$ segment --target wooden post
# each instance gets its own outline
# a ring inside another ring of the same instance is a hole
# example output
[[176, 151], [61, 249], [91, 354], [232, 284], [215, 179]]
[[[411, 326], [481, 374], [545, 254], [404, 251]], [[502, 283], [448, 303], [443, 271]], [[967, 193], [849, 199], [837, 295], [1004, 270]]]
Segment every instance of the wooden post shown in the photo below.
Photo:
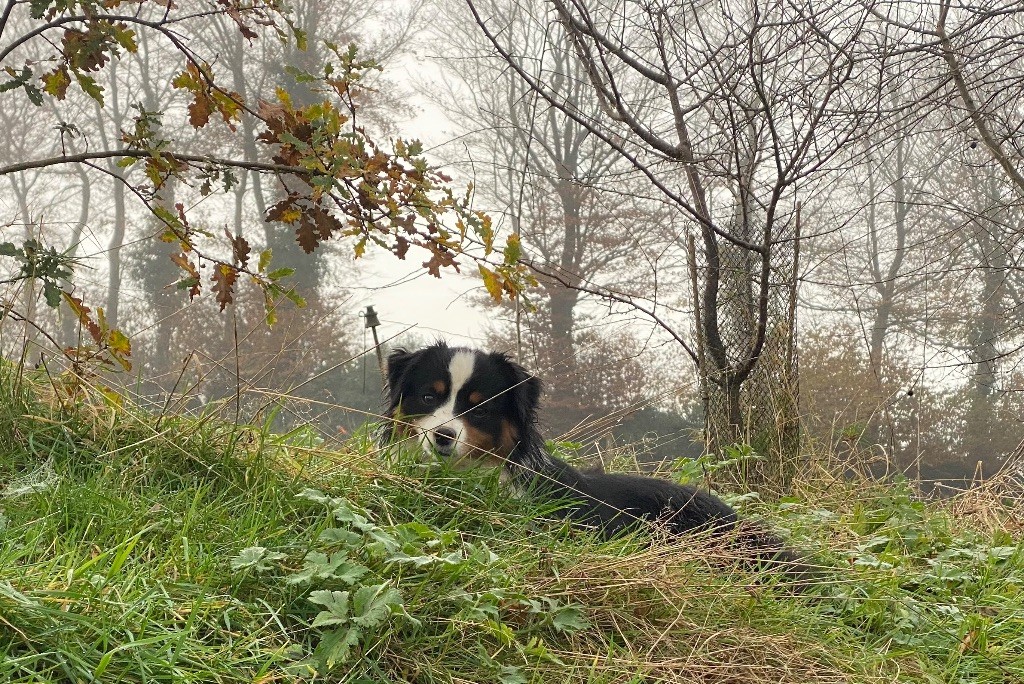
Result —
[[386, 377], [386, 371], [384, 363], [383, 354], [378, 337], [377, 328], [380, 324], [379, 318], [372, 305], [368, 305], [364, 315], [365, 319], [365, 328], [370, 328], [372, 333], [379, 369], [383, 377]]

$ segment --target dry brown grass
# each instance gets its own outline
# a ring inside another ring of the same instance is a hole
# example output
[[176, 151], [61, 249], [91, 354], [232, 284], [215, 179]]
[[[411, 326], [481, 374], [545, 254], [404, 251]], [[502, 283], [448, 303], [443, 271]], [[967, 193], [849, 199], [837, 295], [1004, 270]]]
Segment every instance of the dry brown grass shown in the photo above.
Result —
[[[528, 584], [541, 594], [588, 606], [588, 616], [595, 628], [573, 636], [572, 648], [558, 651], [557, 656], [586, 676], [578, 681], [703, 683], [716, 682], [852, 682], [845, 668], [828, 666], [829, 653], [805, 634], [771, 632], [750, 622], [748, 607], [766, 598], [775, 577], [744, 572], [735, 565], [735, 553], [724, 547], [721, 540], [693, 538], [680, 542], [654, 544], [624, 556], [583, 555], [565, 559], [569, 564], [528, 579]], [[558, 559], [538, 566], [560, 566]]]
[[952, 498], [948, 505], [948, 509], [955, 519], [975, 528], [989, 532], [1006, 531], [1019, 540], [1024, 534], [1024, 514], [1021, 510], [1021, 502], [1024, 502], [1024, 442], [1023, 440], [1007, 458], [999, 472], [991, 478], [977, 481], [974, 486]]

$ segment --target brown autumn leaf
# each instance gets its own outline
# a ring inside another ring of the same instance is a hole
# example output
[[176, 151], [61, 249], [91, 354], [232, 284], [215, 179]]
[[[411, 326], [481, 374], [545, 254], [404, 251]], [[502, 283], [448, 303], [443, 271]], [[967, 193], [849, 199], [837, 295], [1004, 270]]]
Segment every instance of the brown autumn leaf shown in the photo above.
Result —
[[319, 240], [314, 222], [308, 215], [303, 214], [296, 231], [296, 238], [298, 243], [307, 254], [313, 253], [319, 244]]
[[325, 241], [330, 239], [335, 231], [341, 231], [344, 227], [342, 223], [334, 216], [330, 212], [318, 207], [311, 210], [312, 217], [317, 229], [317, 233], [320, 241]]
[[102, 332], [100, 326], [91, 318], [91, 308], [84, 304], [83, 300], [72, 295], [66, 292], [62, 292], [63, 298], [84, 328], [88, 331], [90, 335], [97, 344], [102, 343]]
[[238, 264], [243, 269], [247, 267], [249, 256], [251, 252], [251, 247], [245, 238], [239, 235], [232, 236], [225, 227], [225, 231], [232, 245], [234, 263]]
[[71, 82], [69, 73], [66, 66], [61, 64], [51, 72], [46, 73], [40, 78], [43, 82], [45, 91], [59, 100], [64, 100], [66, 96], [67, 90]]
[[249, 25], [245, 21], [242, 15], [242, 8], [238, 0], [217, 0], [218, 4], [225, 8], [225, 12], [229, 18], [234, 21], [243, 37], [247, 39], [250, 43], [254, 40], [258, 38], [258, 33]]
[[238, 273], [234, 268], [226, 264], [217, 264], [214, 270], [212, 279], [214, 283], [212, 290], [216, 293], [216, 299], [220, 306], [220, 310], [223, 311], [227, 305], [233, 302], [233, 292]]
[[400, 235], [396, 235], [396, 245], [394, 249], [394, 253], [399, 259], [404, 260], [411, 244], [406, 238]]
[[96, 71], [103, 67], [109, 60], [107, 37], [102, 33], [91, 28], [87, 32], [75, 29], [66, 29], [63, 36], [63, 54], [73, 68], [87, 72]]
[[459, 270], [458, 265], [455, 261], [453, 254], [443, 247], [434, 242], [427, 242], [424, 246], [431, 250], [431, 258], [422, 264], [430, 274], [437, 278], [441, 278], [440, 271], [441, 267], [452, 267], [458, 272]]
[[174, 254], [170, 255], [170, 259], [180, 268], [187, 273], [192, 283], [188, 293], [191, 301], [201, 293], [201, 283], [198, 271], [195, 265], [183, 254]]
[[293, 207], [296, 196], [293, 194], [290, 195], [271, 206], [267, 208], [265, 221], [270, 222], [280, 222], [291, 223], [295, 221], [289, 213], [294, 207]]
[[192, 127], [198, 129], [204, 126], [210, 121], [211, 108], [212, 103], [207, 93], [200, 91], [195, 91], [193, 102], [188, 105], [189, 118], [189, 122]]

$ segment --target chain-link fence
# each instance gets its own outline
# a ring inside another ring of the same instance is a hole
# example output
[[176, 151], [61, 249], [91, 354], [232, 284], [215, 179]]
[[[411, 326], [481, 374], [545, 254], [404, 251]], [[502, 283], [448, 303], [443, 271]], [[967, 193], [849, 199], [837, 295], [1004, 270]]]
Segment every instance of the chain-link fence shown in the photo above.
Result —
[[[702, 396], [705, 408], [707, 449], [723, 458], [736, 459], [729, 467], [720, 471], [724, 483], [775, 495], [785, 492], [794, 477], [799, 457], [798, 364], [796, 349], [796, 277], [799, 253], [799, 218], [783, 237], [776, 237], [768, 253], [769, 273], [766, 296], [762, 296], [762, 255], [749, 249], [716, 238], [719, 266], [714, 273], [705, 252], [699, 262], [694, 258], [695, 310], [700, 339], [699, 358]], [[709, 322], [703, 296], [715, 276], [718, 281], [716, 313]], [[764, 322], [764, 339], [759, 354], [755, 353], [760, 323]], [[717, 360], [711, 346], [715, 343], [720, 347]], [[757, 354], [749, 373], [743, 371]]]

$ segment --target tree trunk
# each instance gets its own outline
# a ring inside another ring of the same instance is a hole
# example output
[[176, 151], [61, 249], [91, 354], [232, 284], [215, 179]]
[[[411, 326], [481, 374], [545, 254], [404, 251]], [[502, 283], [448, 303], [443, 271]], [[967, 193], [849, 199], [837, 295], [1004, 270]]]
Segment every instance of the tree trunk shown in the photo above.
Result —
[[[146, 360], [155, 376], [173, 367], [172, 350], [172, 337], [177, 324], [177, 310], [185, 300], [181, 293], [172, 283], [183, 274], [170, 259], [171, 254], [181, 249], [176, 245], [170, 246], [160, 241], [154, 241], [154, 254], [147, 253], [144, 257], [152, 265], [143, 276], [143, 282], [155, 316], [155, 327], [154, 344]], [[173, 177], [167, 179], [154, 198], [154, 204], [166, 210], [172, 210], [176, 200], [176, 182]], [[156, 223], [157, 229], [162, 225], [157, 218]]]
[[982, 253], [982, 285], [973, 325], [974, 329], [970, 357], [974, 365], [964, 437], [964, 451], [968, 467], [979, 462], [985, 463], [987, 472], [994, 472], [998, 467], [999, 448], [996, 440], [995, 392], [997, 377], [997, 341], [1003, 332], [1003, 300], [1007, 267], [1005, 255], [1001, 247], [983, 239], [980, 246]]
[[107, 251], [108, 259], [108, 289], [107, 293], [106, 318], [111, 328], [116, 328], [118, 324], [120, 287], [122, 279], [122, 257], [121, 250], [126, 233], [126, 215], [124, 178], [115, 167], [110, 169], [115, 179], [113, 190], [114, 216], [113, 230]]
[[[38, 340], [39, 332], [33, 324], [37, 324], [37, 290], [35, 278], [28, 278], [20, 283], [22, 306], [24, 316], [22, 361], [33, 364], [39, 355]], [[29, 203], [30, 185], [23, 176], [10, 176], [11, 184], [17, 198], [20, 217], [23, 224], [23, 234], [26, 241], [33, 238], [39, 238], [35, 231], [36, 226], [32, 217]]]
[[[80, 210], [78, 219], [66, 248], [73, 259], [76, 254], [86, 225], [89, 219], [91, 208], [91, 180], [89, 176], [81, 165], [77, 165], [76, 169], [81, 185]], [[81, 343], [79, 334], [80, 326], [79, 319], [68, 310], [62, 308], [61, 315], [61, 342], [68, 346], [76, 346]], [[65, 289], [70, 289], [72, 283], [68, 281], [64, 283]]]
[[561, 388], [562, 392], [570, 390], [576, 385], [571, 381], [578, 369], [573, 335], [574, 329], [574, 310], [579, 298], [579, 292], [571, 287], [579, 282], [579, 276], [581, 215], [580, 191], [574, 180], [576, 169], [567, 167], [563, 160], [558, 161], [558, 178], [555, 184], [562, 215], [562, 245], [557, 266], [560, 275], [567, 280], [570, 286], [556, 285], [549, 290], [549, 299], [551, 323], [551, 346], [554, 353], [552, 360], [570, 381], [570, 387]]

